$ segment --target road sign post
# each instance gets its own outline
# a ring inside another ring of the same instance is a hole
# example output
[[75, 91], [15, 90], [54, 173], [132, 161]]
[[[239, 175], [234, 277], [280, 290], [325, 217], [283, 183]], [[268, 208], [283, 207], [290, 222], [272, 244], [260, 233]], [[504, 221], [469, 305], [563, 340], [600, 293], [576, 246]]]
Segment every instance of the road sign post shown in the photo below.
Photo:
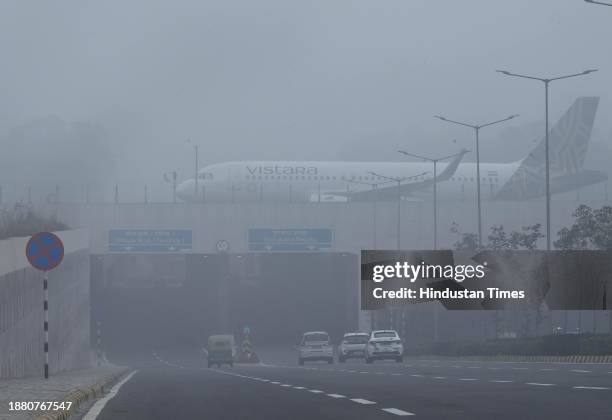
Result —
[[44, 378], [49, 379], [49, 325], [48, 312], [49, 306], [48, 301], [48, 271], [54, 269], [62, 262], [64, 255], [64, 246], [60, 238], [55, 234], [48, 232], [41, 232], [32, 236], [27, 243], [25, 251], [29, 263], [36, 269], [43, 272], [43, 298], [44, 302], [43, 306], [44, 314], [43, 320], [44, 342], [44, 353], [45, 357], [44, 370]]

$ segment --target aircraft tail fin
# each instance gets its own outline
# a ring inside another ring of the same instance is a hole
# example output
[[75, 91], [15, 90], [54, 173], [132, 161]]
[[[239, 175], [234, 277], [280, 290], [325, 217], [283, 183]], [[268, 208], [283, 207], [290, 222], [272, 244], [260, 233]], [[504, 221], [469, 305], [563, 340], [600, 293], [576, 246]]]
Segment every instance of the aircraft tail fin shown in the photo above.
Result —
[[[586, 155], [593, 125], [599, 102], [599, 97], [581, 97], [576, 99], [572, 105], [562, 117], [549, 131], [550, 180], [557, 178], [575, 176], [581, 172]], [[545, 163], [546, 149], [545, 138], [542, 138], [530, 154], [521, 161], [519, 166], [513, 175], [501, 189], [497, 195], [498, 199], [510, 199], [531, 198], [543, 195], [545, 190]]]

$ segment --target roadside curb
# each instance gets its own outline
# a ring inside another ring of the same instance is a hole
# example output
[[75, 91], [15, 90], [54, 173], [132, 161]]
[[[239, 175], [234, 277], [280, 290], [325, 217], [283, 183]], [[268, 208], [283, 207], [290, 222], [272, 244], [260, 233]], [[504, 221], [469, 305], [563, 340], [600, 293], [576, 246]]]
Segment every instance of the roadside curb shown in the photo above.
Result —
[[487, 356], [442, 356], [433, 355], [429, 356], [416, 356], [415, 359], [432, 357], [442, 360], [490, 361], [511, 362], [531, 362], [554, 363], [601, 363], [603, 364], [608, 363], [612, 364], [612, 355], [578, 355], [556, 356], [531, 356], [509, 355]]
[[131, 370], [127, 368], [123, 368], [116, 373], [109, 375], [94, 383], [91, 387], [81, 388], [77, 388], [65, 396], [62, 400], [64, 402], [71, 402], [72, 404], [70, 410], [60, 411], [50, 411], [34, 413], [32, 415], [33, 420], [66, 420], [85, 402], [93, 398], [96, 398], [104, 395], [110, 388]]

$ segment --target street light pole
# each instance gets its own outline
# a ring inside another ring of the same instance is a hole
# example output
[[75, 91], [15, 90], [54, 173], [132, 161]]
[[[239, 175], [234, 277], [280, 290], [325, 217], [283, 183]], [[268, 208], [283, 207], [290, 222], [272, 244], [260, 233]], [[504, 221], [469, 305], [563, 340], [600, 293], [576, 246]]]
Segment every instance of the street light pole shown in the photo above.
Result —
[[195, 145], [195, 182], [194, 186], [195, 190], [195, 196], [197, 200], [198, 192], [198, 145]]
[[498, 70], [496, 71], [507, 76], [517, 77], [539, 81], [544, 83], [545, 89], [545, 184], [546, 206], [546, 234], [547, 250], [551, 250], [551, 213], [550, 209], [551, 205], [550, 178], [550, 166], [549, 143], [549, 84], [554, 81], [564, 79], [585, 75], [598, 71], [595, 69], [590, 69], [582, 72], [553, 78], [542, 78], [531, 76], [513, 73], [503, 70]]
[[414, 157], [428, 161], [433, 162], [433, 179], [434, 211], [434, 236], [433, 240], [434, 246], [434, 250], [437, 250], [437, 181], [438, 183], [437, 174], [437, 163], [439, 162], [465, 153], [465, 151], [446, 156], [434, 158], [410, 153], [402, 150], [397, 151], [404, 155]]
[[368, 185], [372, 187], [373, 197], [372, 217], [373, 235], [373, 249], [377, 249], [377, 207], [378, 195], [377, 190], [379, 185], [382, 185], [393, 181], [377, 182], [372, 183], [370, 182], [358, 181], [350, 179], [347, 179], [348, 182], [357, 184]]
[[369, 174], [382, 179], [385, 179], [389, 182], [397, 182], [397, 220], [396, 227], [397, 233], [396, 237], [397, 243], [396, 245], [398, 252], [401, 248], [401, 183], [407, 180], [415, 178], [424, 175], [429, 172], [424, 172], [420, 174], [408, 177], [390, 177], [386, 176], [373, 172], [369, 172]]
[[446, 122], [464, 126], [471, 128], [475, 131], [476, 151], [477, 198], [478, 239], [479, 247], [482, 248], [482, 221], [481, 198], [481, 187], [480, 166], [479, 143], [479, 137], [480, 129], [516, 118], [519, 115], [512, 115], [506, 118], [484, 124], [475, 125], [448, 119], [442, 116], [436, 115], [434, 117]]

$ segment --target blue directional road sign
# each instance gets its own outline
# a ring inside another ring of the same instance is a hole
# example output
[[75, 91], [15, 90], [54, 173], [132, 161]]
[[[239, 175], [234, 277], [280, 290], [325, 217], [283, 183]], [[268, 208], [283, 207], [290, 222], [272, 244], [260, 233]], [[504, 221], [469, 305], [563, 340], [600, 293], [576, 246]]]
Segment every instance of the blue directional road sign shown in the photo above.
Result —
[[331, 229], [249, 229], [248, 236], [248, 249], [251, 251], [307, 251], [328, 250], [332, 248], [332, 233]]
[[175, 252], [192, 250], [193, 244], [192, 231], [185, 229], [111, 229], [109, 232], [109, 241], [108, 248], [110, 252]]
[[60, 238], [51, 232], [41, 232], [32, 236], [27, 243], [25, 252], [28, 260], [33, 267], [42, 271], [48, 271], [53, 269], [59, 265], [63, 259], [64, 255], [64, 247]]

